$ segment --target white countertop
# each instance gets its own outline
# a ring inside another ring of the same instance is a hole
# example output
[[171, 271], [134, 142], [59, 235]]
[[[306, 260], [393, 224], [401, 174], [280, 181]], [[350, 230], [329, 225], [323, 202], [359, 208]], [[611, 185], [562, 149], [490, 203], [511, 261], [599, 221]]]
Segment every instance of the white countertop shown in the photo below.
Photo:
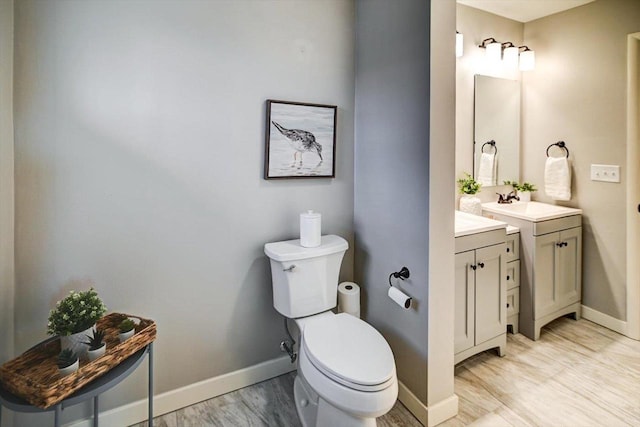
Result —
[[455, 210], [455, 237], [459, 237], [489, 231], [506, 228], [507, 224], [504, 222], [491, 219]]
[[533, 222], [537, 222], [560, 218], [575, 215], [582, 214], [582, 210], [538, 202], [514, 202], [510, 204], [500, 204], [496, 202], [482, 203], [483, 212], [487, 212], [509, 216]]
[[520, 229], [517, 227], [511, 225], [507, 225], [506, 230], [506, 234], [508, 235], [518, 233], [520, 232]]

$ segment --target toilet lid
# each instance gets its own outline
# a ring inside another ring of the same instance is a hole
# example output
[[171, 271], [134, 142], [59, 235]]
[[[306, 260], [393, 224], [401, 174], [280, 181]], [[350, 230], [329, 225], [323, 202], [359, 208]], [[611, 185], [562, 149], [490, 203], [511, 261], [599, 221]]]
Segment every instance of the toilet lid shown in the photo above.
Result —
[[[379, 332], [370, 325], [356, 317], [345, 313], [341, 313], [334, 316], [323, 317], [308, 323], [304, 328], [302, 340], [308, 355], [314, 366], [329, 376], [346, 385], [373, 386], [382, 384], [390, 380], [395, 374], [395, 365], [392, 351], [385, 339]], [[354, 387], [360, 389], [363, 387]]]

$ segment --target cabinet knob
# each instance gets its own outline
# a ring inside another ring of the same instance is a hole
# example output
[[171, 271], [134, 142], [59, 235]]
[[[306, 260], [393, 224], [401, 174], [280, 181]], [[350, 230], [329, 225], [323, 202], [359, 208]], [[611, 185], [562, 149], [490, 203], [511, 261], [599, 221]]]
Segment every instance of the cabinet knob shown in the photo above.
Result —
[[510, 306], [509, 302], [508, 304], [507, 302], [507, 308], [511, 307]]
[[481, 262], [479, 264], [478, 262], [478, 266], [481, 268], [484, 268], [485, 264]]
[[510, 252], [510, 248], [508, 246], [506, 249], [507, 254], [508, 253]]
[[562, 247], [563, 245], [563, 243], [561, 242], [559, 242], [557, 243], [556, 244], [557, 247]]
[[506, 278], [508, 282], [510, 279], [510, 275], [506, 275], [508, 276]]
[[475, 271], [477, 268], [477, 266], [475, 265], [470, 265], [470, 268]]

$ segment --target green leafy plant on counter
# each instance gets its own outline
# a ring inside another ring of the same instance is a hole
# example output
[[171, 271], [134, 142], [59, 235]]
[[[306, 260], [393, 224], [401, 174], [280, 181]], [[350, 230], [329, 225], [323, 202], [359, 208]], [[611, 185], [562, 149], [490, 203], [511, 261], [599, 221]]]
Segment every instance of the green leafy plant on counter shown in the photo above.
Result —
[[524, 184], [519, 184], [519, 183], [515, 181], [505, 180], [504, 182], [503, 180], [503, 185], [511, 185], [514, 189], [514, 190], [522, 192], [533, 192], [537, 191], [537, 189], [534, 184], [533, 184], [526, 182], [522, 183]]
[[459, 188], [460, 193], [463, 194], [473, 195], [479, 192], [482, 185], [476, 181], [469, 173], [465, 173], [465, 177], [457, 180]]

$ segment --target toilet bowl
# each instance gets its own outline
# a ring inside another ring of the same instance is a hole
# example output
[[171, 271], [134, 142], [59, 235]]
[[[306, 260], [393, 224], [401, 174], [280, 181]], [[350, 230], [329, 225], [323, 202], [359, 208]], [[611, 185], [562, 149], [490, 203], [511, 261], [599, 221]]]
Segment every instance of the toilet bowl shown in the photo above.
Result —
[[298, 362], [298, 385], [294, 389], [297, 410], [304, 426], [376, 426], [375, 419], [389, 411], [397, 400], [398, 388], [395, 365], [391, 349], [380, 333], [364, 321], [345, 313], [329, 316], [321, 316], [316, 319], [308, 318], [302, 327], [301, 339]]
[[360, 319], [346, 313], [335, 314], [331, 311], [337, 304], [337, 290], [340, 265], [349, 244], [341, 237], [329, 235], [321, 237], [321, 246], [314, 248], [304, 248], [295, 240], [265, 244], [265, 252], [271, 260], [274, 308], [286, 317], [294, 320], [300, 332], [298, 363], [298, 374], [294, 383], [294, 394], [297, 412], [304, 427], [376, 427], [376, 419], [390, 410], [397, 400], [398, 386], [394, 358], [390, 347], [382, 335], [372, 326]]

